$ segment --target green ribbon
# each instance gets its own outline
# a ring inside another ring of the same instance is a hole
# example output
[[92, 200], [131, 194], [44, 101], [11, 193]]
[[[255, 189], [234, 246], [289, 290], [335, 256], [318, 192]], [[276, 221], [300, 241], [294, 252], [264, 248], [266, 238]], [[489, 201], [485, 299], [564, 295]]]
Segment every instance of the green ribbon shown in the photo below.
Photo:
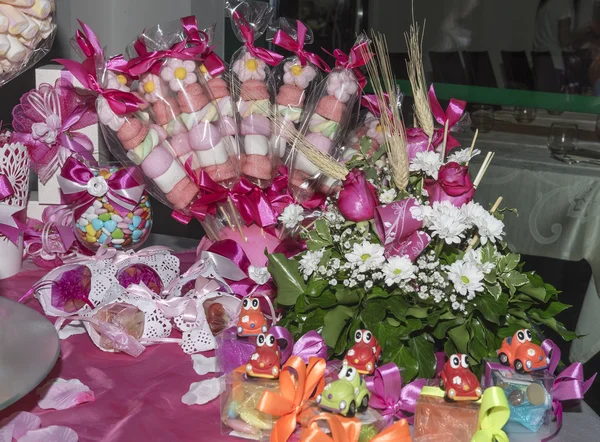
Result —
[[485, 390], [481, 400], [481, 407], [479, 412], [478, 425], [478, 430], [470, 441], [472, 442], [509, 442], [509, 438], [502, 429], [509, 419], [510, 413], [507, 399], [501, 387], [490, 387]]

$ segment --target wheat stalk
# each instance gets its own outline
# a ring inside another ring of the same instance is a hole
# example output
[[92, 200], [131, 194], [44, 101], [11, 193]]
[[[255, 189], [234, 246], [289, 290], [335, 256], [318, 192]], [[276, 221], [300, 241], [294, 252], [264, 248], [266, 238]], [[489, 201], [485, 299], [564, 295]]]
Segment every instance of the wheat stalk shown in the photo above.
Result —
[[[384, 141], [395, 184], [401, 190], [405, 189], [408, 184], [409, 174], [409, 164], [407, 150], [407, 143], [404, 125], [398, 108], [395, 104], [398, 99], [398, 91], [391, 67], [386, 39], [384, 35], [373, 30], [371, 32], [372, 41], [367, 48], [361, 48], [363, 58], [369, 60], [366, 65], [370, 80], [381, 112], [380, 121]], [[374, 47], [375, 56], [371, 57], [369, 51], [370, 46]]]
[[407, 67], [409, 79], [413, 91], [414, 103], [414, 111], [418, 124], [426, 135], [431, 139], [433, 136], [435, 127], [431, 109], [428, 98], [427, 87], [423, 65], [422, 52], [422, 43], [424, 32], [424, 28], [421, 34], [419, 25], [415, 23], [413, 18], [413, 22], [410, 27], [409, 32], [405, 34], [409, 60], [407, 62]]

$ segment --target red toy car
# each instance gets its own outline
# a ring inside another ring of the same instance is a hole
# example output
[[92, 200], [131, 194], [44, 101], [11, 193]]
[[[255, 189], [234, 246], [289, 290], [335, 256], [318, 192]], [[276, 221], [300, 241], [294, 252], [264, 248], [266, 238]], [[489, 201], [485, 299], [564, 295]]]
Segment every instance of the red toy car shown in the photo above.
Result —
[[440, 388], [445, 389], [447, 398], [454, 401], [459, 401], [478, 400], [482, 395], [482, 389], [476, 376], [470, 371], [467, 356], [463, 354], [452, 354], [446, 362], [440, 376]]
[[266, 335], [260, 334], [257, 338], [255, 351], [252, 355], [250, 360], [246, 366], [246, 372], [249, 376], [262, 378], [273, 379], [278, 378], [281, 367], [281, 357], [278, 345], [274, 336], [271, 334]]
[[361, 374], [373, 374], [376, 367], [376, 364], [380, 357], [382, 349], [374, 335], [368, 330], [357, 330], [355, 333], [355, 344], [347, 353], [342, 363], [353, 367]]
[[255, 298], [245, 298], [243, 301], [242, 308], [237, 325], [237, 334], [242, 337], [251, 336], [256, 336], [262, 333], [267, 333], [267, 323], [263, 314], [260, 310], [260, 306], [259, 299]]
[[548, 360], [547, 356], [542, 348], [532, 342], [532, 334], [530, 330], [526, 329], [522, 329], [517, 331], [513, 336], [504, 339], [501, 347], [497, 352], [500, 362], [504, 365], [511, 366], [518, 372], [528, 372], [545, 369], [548, 365]]

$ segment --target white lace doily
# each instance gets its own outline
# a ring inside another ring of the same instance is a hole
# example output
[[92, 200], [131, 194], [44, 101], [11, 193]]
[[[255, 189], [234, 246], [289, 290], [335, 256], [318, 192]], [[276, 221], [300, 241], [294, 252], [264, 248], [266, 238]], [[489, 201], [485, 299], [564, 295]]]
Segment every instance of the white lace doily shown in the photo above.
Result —
[[13, 195], [2, 202], [12, 206], [26, 207], [29, 189], [30, 158], [25, 145], [18, 143], [6, 144], [0, 147], [0, 174], [5, 175], [9, 180], [14, 191]]

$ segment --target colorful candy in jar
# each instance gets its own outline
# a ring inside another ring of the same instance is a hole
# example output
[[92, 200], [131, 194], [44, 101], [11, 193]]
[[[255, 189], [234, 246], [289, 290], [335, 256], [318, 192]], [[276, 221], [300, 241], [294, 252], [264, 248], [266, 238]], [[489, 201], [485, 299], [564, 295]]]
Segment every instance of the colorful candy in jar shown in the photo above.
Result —
[[[111, 247], [124, 250], [139, 247], [148, 238], [152, 225], [152, 212], [148, 194], [144, 193], [134, 210], [130, 212], [125, 216], [121, 216], [109, 202], [106, 196], [98, 197], [95, 200], [75, 222], [77, 237], [81, 244], [90, 250], [94, 251], [101, 247]], [[107, 179], [121, 167], [113, 165], [112, 167], [93, 170], [96, 176], [101, 176]]]

